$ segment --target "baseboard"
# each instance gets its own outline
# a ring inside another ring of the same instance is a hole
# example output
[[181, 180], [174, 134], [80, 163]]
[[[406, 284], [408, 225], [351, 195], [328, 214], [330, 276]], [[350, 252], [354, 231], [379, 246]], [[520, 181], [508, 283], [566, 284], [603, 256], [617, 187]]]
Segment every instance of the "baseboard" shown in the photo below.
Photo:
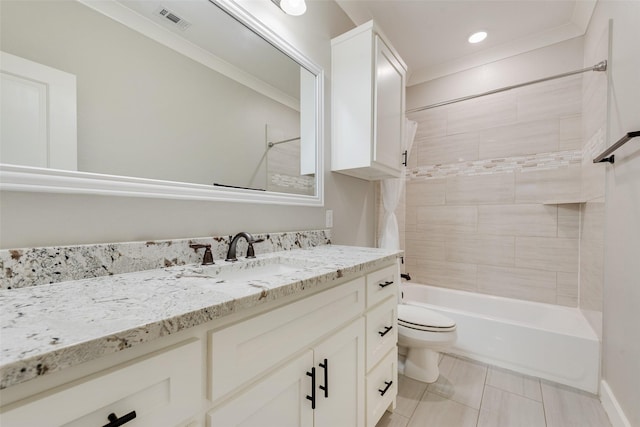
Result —
[[605, 380], [601, 380], [600, 399], [613, 427], [632, 427], [621, 408], [612, 391]]

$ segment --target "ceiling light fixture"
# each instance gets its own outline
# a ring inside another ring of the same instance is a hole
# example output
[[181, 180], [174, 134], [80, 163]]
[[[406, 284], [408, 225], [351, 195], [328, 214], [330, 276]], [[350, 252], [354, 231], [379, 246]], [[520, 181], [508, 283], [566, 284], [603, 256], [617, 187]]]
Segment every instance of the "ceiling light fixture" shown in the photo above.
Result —
[[480, 31], [473, 34], [468, 38], [468, 42], [473, 44], [478, 43], [484, 40], [487, 36], [487, 32], [483, 31]]
[[305, 13], [307, 8], [305, 0], [272, 0], [275, 4], [279, 6], [282, 11], [289, 15], [295, 16], [299, 16]]

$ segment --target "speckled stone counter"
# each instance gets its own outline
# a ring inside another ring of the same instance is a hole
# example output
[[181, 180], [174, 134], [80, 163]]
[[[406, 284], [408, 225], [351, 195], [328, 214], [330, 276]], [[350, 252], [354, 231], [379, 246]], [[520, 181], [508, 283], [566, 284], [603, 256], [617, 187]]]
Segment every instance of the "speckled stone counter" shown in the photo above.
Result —
[[[0, 320], [1, 330], [0, 353], [0, 389], [73, 366], [231, 314], [280, 298], [328, 286], [332, 281], [386, 265], [397, 258], [401, 251], [341, 246], [323, 245], [313, 248], [276, 252], [260, 255], [254, 260], [242, 260], [236, 263], [217, 261], [215, 266], [186, 265], [7, 290], [0, 290]], [[246, 275], [251, 270], [258, 271], [266, 272], [257, 279]]]

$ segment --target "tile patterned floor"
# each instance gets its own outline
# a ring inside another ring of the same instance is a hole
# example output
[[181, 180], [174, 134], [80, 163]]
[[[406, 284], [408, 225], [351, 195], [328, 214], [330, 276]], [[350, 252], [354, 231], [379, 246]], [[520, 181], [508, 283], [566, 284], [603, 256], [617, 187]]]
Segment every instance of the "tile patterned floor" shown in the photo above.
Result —
[[440, 362], [440, 376], [437, 382], [430, 385], [399, 375], [399, 389], [395, 413], [386, 412], [376, 427], [601, 427], [612, 427], [597, 397], [577, 390], [466, 359], [445, 355]]

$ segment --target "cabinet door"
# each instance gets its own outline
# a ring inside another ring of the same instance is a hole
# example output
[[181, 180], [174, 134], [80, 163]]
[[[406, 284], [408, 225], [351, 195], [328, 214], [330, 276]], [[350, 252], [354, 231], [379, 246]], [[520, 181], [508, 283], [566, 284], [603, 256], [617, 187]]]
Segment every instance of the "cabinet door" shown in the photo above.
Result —
[[340, 426], [359, 427], [364, 427], [364, 319], [360, 318], [339, 332], [324, 341], [314, 349], [314, 355], [318, 388], [316, 392], [317, 403], [314, 418], [316, 427], [336, 427]]
[[395, 171], [401, 171], [402, 155], [402, 140], [404, 132], [404, 71], [400, 63], [395, 57], [391, 51], [377, 35], [375, 38], [376, 58], [375, 111], [374, 117], [376, 118], [375, 131], [375, 143], [373, 157], [374, 161]]
[[309, 350], [302, 355], [238, 396], [234, 399], [209, 413], [209, 427], [313, 427], [313, 410], [307, 396], [311, 395], [312, 379], [305, 374], [313, 365], [313, 353]]

